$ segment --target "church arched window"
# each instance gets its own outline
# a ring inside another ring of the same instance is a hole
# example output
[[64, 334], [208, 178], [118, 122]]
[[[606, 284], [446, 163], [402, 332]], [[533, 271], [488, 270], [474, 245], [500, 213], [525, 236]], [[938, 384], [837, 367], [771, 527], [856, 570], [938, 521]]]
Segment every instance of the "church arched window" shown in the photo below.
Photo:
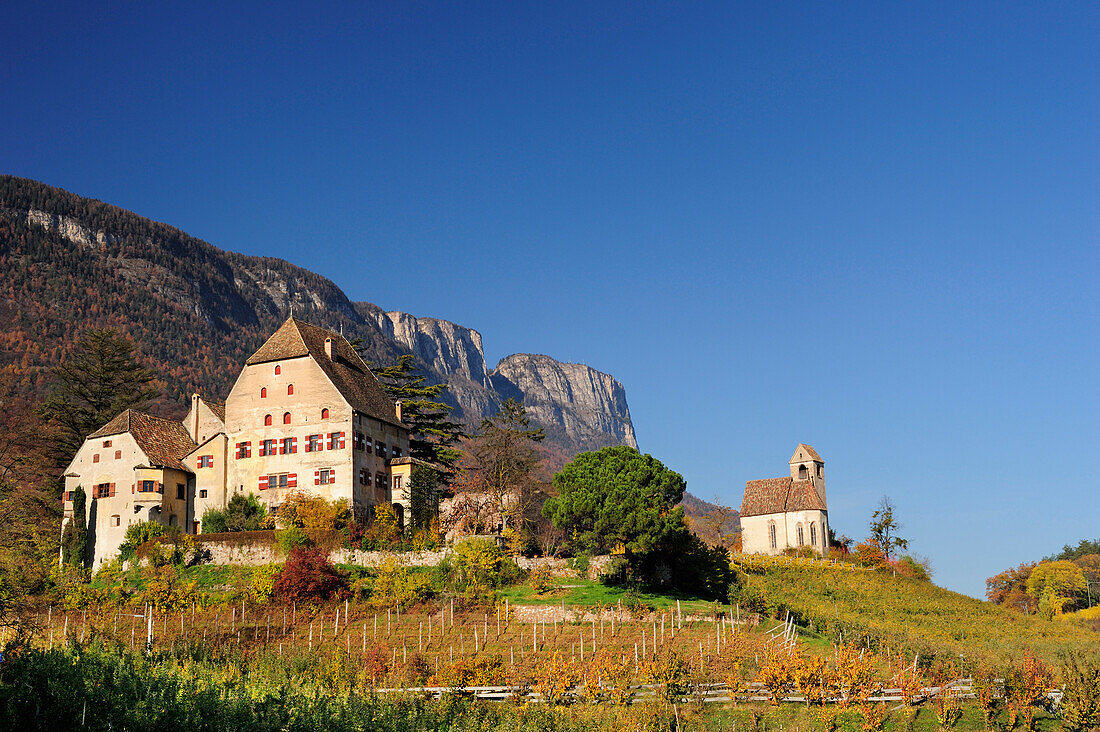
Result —
[[283, 424], [291, 424], [291, 414], [288, 412], [283, 415]]
[[260, 398], [266, 398], [267, 396], [267, 391], [266, 387], [262, 387], [260, 391]]
[[269, 414], [264, 416], [264, 425], [267, 426], [271, 426], [272, 424], [272, 415]]
[[817, 546], [816, 531], [816, 525], [813, 521], [809, 524], [810, 534], [810, 542], [811, 546]]
[[774, 549], [777, 548], [776, 531], [776, 526], [774, 522], [768, 524], [770, 548]]
[[806, 465], [802, 464], [799, 468], [798, 475], [799, 480], [806, 480], [808, 476], [808, 471]]
[[804, 545], [803, 528], [802, 524], [797, 524], [797, 542], [800, 547]]

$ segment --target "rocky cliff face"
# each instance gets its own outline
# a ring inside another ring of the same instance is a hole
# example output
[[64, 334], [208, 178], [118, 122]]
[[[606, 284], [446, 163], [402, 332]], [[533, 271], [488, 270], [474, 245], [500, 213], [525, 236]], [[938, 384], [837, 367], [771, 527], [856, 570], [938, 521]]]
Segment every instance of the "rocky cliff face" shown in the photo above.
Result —
[[513, 396], [524, 403], [530, 416], [546, 428], [549, 434], [563, 434], [573, 443], [592, 449], [612, 444], [624, 444], [636, 448], [637, 444], [622, 384], [612, 377], [583, 364], [563, 363], [545, 355], [515, 354], [502, 359], [491, 376], [496, 391], [506, 398]]
[[510, 355], [491, 371], [485, 361], [480, 332], [450, 322], [384, 310], [370, 303], [353, 303], [331, 280], [283, 260], [229, 253], [175, 229], [110, 205], [25, 179], [0, 175], [0, 323], [0, 363], [16, 364], [28, 390], [44, 390], [50, 368], [72, 344], [74, 329], [109, 326], [123, 329], [162, 375], [167, 398], [162, 411], [182, 411], [179, 401], [197, 390], [218, 400], [227, 392], [242, 363], [289, 314], [361, 340], [367, 360], [392, 364], [401, 353], [413, 353], [432, 379], [447, 382], [456, 416], [472, 425], [494, 412], [498, 403], [511, 396], [525, 403], [534, 421], [547, 429], [549, 443], [565, 454], [610, 444], [636, 445], [623, 388], [614, 378], [581, 365], [560, 363], [547, 356]]

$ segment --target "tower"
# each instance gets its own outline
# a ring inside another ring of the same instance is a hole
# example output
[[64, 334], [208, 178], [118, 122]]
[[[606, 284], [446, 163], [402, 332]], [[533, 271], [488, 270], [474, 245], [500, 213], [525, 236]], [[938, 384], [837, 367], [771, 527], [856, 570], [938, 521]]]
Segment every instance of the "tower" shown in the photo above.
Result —
[[821, 500], [823, 505], [827, 505], [824, 475], [824, 464], [823, 460], [813, 447], [805, 444], [799, 443], [789, 462], [790, 473], [793, 480], [810, 480]]

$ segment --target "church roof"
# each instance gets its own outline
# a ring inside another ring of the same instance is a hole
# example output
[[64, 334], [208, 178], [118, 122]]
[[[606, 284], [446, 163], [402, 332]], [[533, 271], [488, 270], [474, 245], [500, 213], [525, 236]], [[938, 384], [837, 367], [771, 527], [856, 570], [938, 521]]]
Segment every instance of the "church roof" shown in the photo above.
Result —
[[181, 460], [196, 447], [182, 423], [162, 418], [132, 409], [126, 409], [103, 427], [89, 435], [87, 439], [97, 438], [126, 433], [131, 434], [152, 465], [162, 467], [191, 471]]
[[204, 399], [200, 398], [201, 400], [224, 425], [225, 419], [225, 407], [224, 403], [217, 403]]
[[[400, 425], [394, 404], [369, 368], [343, 335], [304, 322], [291, 317], [246, 361], [247, 366], [303, 356], [312, 356], [329, 379], [353, 409], [391, 424]], [[331, 360], [325, 350], [325, 339], [332, 339], [332, 355]]]
[[747, 481], [740, 511], [741, 516], [754, 516], [808, 510], [827, 510], [812, 482], [808, 480], [795, 480], [789, 477]]
[[813, 447], [803, 443], [799, 443], [789, 462], [793, 463], [798, 460], [798, 454], [800, 450], [804, 450], [811, 460], [819, 462], [823, 462], [823, 460]]

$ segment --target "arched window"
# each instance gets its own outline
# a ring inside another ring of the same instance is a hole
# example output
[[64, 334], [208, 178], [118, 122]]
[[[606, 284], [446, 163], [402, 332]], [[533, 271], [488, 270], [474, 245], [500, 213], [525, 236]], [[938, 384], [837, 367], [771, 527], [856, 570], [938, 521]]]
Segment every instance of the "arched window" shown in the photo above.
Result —
[[321, 411], [321, 419], [329, 419], [329, 409], [324, 407]]
[[260, 393], [260, 398], [266, 398], [267, 396], [267, 391], [266, 387], [262, 387]]
[[272, 419], [272, 415], [269, 414], [264, 416], [264, 425], [267, 426], [271, 426], [273, 423]]
[[281, 366], [277, 364], [274, 368], [274, 374], [276, 375], [280, 375], [281, 373]]
[[294, 393], [294, 386], [293, 384], [289, 384], [287, 390], [287, 394], [289, 395], [293, 395]]
[[770, 548], [774, 549], [777, 548], [776, 533], [776, 526], [774, 522], [769, 524], [768, 528], [769, 534]]
[[804, 465], [800, 465], [798, 473], [799, 480], [806, 480], [808, 475], [808, 471], [806, 465], [802, 464]]
[[810, 542], [811, 546], [817, 546], [816, 533], [816, 524], [812, 521], [809, 526], [810, 532]]
[[823, 468], [822, 464], [818, 463], [816, 465], [816, 471], [817, 477], [823, 477]]
[[797, 542], [800, 547], [804, 545], [803, 526], [799, 523], [796, 528], [797, 536]]
[[286, 425], [291, 424], [291, 414], [288, 412], [283, 415], [283, 424]]

